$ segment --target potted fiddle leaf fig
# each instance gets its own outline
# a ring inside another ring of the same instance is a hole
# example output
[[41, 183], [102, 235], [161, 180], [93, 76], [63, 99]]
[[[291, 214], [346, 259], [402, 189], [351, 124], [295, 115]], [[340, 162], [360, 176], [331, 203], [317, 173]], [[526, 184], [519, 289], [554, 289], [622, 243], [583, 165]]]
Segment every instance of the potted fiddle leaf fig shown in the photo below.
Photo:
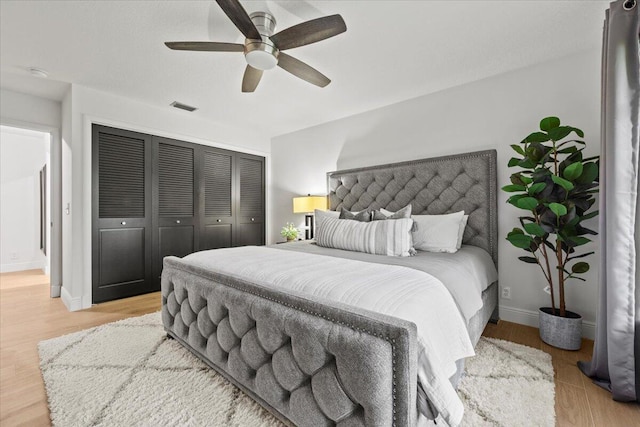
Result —
[[598, 234], [584, 225], [585, 221], [598, 215], [598, 211], [592, 209], [599, 184], [599, 156], [586, 157], [582, 154], [585, 146], [583, 130], [562, 124], [557, 117], [546, 117], [540, 121], [540, 130], [532, 133], [518, 144], [510, 145], [518, 155], [509, 160], [508, 167], [518, 169], [510, 177], [511, 184], [504, 186], [502, 190], [511, 194], [507, 202], [522, 211], [519, 221], [520, 225], [508, 233], [507, 240], [513, 245], [527, 252], [527, 256], [520, 256], [518, 260], [539, 266], [547, 284], [545, 290], [551, 296], [551, 307], [542, 307], [539, 312], [540, 336], [544, 342], [563, 349], [576, 350], [581, 347], [582, 316], [566, 309], [565, 288], [571, 280], [586, 281], [581, 276], [591, 268], [584, 258], [594, 253], [584, 251], [584, 246], [591, 241], [588, 236]]

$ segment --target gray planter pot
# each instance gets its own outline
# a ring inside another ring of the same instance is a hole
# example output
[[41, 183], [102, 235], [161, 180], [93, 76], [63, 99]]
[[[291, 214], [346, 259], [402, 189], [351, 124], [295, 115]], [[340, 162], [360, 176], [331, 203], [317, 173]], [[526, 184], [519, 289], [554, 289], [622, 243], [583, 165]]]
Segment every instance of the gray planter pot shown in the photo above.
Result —
[[568, 350], [579, 350], [581, 346], [582, 336], [582, 317], [578, 314], [566, 310], [567, 317], [562, 317], [552, 314], [552, 309], [548, 307], [543, 307], [539, 309], [539, 325], [540, 337], [545, 343], [558, 348]]

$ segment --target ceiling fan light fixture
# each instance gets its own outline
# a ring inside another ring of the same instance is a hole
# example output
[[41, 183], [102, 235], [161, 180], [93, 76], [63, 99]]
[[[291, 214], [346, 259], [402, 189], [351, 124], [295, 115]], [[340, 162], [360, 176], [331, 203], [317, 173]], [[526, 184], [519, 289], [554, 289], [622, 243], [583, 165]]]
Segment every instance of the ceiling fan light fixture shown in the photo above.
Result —
[[263, 50], [253, 50], [245, 53], [245, 58], [248, 64], [252, 67], [261, 70], [267, 70], [272, 69], [277, 66], [278, 61], [276, 57], [271, 53], [267, 52]]

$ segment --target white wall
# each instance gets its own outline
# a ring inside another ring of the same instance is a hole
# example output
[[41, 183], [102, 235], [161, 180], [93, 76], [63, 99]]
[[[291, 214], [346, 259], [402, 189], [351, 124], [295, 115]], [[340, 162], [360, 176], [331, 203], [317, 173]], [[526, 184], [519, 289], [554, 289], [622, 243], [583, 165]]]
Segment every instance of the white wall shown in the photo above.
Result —
[[61, 219], [63, 232], [62, 247], [62, 281], [61, 296], [67, 308], [70, 308], [72, 299], [71, 295], [67, 290], [71, 288], [72, 280], [72, 267], [73, 263], [72, 252], [72, 218], [71, 214], [72, 186], [73, 176], [72, 171], [73, 161], [72, 140], [71, 136], [72, 130], [72, 96], [73, 88], [70, 88], [62, 102], [61, 107]]
[[[326, 194], [326, 171], [495, 148], [498, 153], [498, 186], [507, 185], [511, 173], [506, 166], [511, 154], [510, 144], [519, 143], [529, 132], [536, 131], [540, 118], [556, 114], [563, 122], [585, 130], [588, 154], [599, 154], [600, 90], [600, 52], [592, 51], [518, 70], [303, 130], [273, 138], [271, 150], [272, 162], [272, 226], [269, 230], [269, 242], [279, 241], [279, 228], [288, 221], [303, 225], [303, 217], [292, 213], [292, 197], [305, 194]], [[499, 232], [499, 269], [500, 285], [511, 287], [512, 300], [500, 300], [502, 319], [537, 326], [537, 308], [550, 304], [547, 294], [543, 293], [544, 280], [537, 266], [527, 265], [516, 259], [524, 253], [512, 247], [504, 238], [509, 230], [517, 225], [518, 210], [506, 204], [507, 195], [500, 192], [498, 200]], [[571, 283], [567, 292], [568, 309], [581, 313], [585, 320], [585, 336], [593, 336], [597, 291], [597, 254], [590, 259], [592, 270], [585, 276], [587, 283]], [[597, 220], [592, 220], [591, 227], [597, 229]], [[597, 249], [596, 241], [589, 249]]]
[[73, 84], [62, 105], [63, 119], [63, 157], [63, 162], [70, 162], [72, 168], [67, 168], [63, 188], [63, 207], [70, 206], [70, 214], [65, 216], [71, 227], [70, 247], [65, 247], [65, 275], [63, 299], [71, 311], [91, 306], [91, 125], [97, 123], [167, 137], [255, 154], [267, 157], [267, 183], [269, 179], [269, 162], [270, 140], [261, 134], [229, 127], [222, 123], [195, 118], [188, 113], [168, 106], [164, 107], [151, 106], [138, 101]]
[[39, 172], [48, 161], [50, 142], [50, 134], [2, 126], [0, 132], [0, 201], [0, 272], [8, 272], [47, 268], [47, 258], [40, 248], [40, 183]]
[[51, 297], [59, 296], [62, 280], [62, 266], [61, 262], [62, 248], [62, 236], [60, 191], [61, 181], [61, 144], [60, 140], [61, 118], [61, 106], [59, 102], [0, 88], [0, 122], [5, 125], [37, 130], [50, 133], [51, 137], [50, 164], [50, 176], [51, 200], [50, 209], [52, 226], [50, 230], [50, 247], [48, 252], [50, 256], [50, 263]]
[[6, 119], [17, 122], [36, 124], [53, 128], [59, 128], [61, 117], [61, 107], [59, 102], [54, 101], [5, 89], [0, 89], [0, 115], [2, 119]]

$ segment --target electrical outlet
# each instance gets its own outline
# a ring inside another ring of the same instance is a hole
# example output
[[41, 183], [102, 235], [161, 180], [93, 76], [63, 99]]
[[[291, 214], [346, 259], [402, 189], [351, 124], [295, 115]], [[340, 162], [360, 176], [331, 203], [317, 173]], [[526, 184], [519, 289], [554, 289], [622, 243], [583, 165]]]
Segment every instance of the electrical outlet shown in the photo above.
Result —
[[503, 299], [507, 299], [510, 300], [511, 298], [511, 291], [510, 287], [503, 287], [502, 290], [501, 296]]
[[10, 259], [13, 260], [17, 260], [18, 258], [18, 253], [16, 252], [11, 252], [10, 255]]

